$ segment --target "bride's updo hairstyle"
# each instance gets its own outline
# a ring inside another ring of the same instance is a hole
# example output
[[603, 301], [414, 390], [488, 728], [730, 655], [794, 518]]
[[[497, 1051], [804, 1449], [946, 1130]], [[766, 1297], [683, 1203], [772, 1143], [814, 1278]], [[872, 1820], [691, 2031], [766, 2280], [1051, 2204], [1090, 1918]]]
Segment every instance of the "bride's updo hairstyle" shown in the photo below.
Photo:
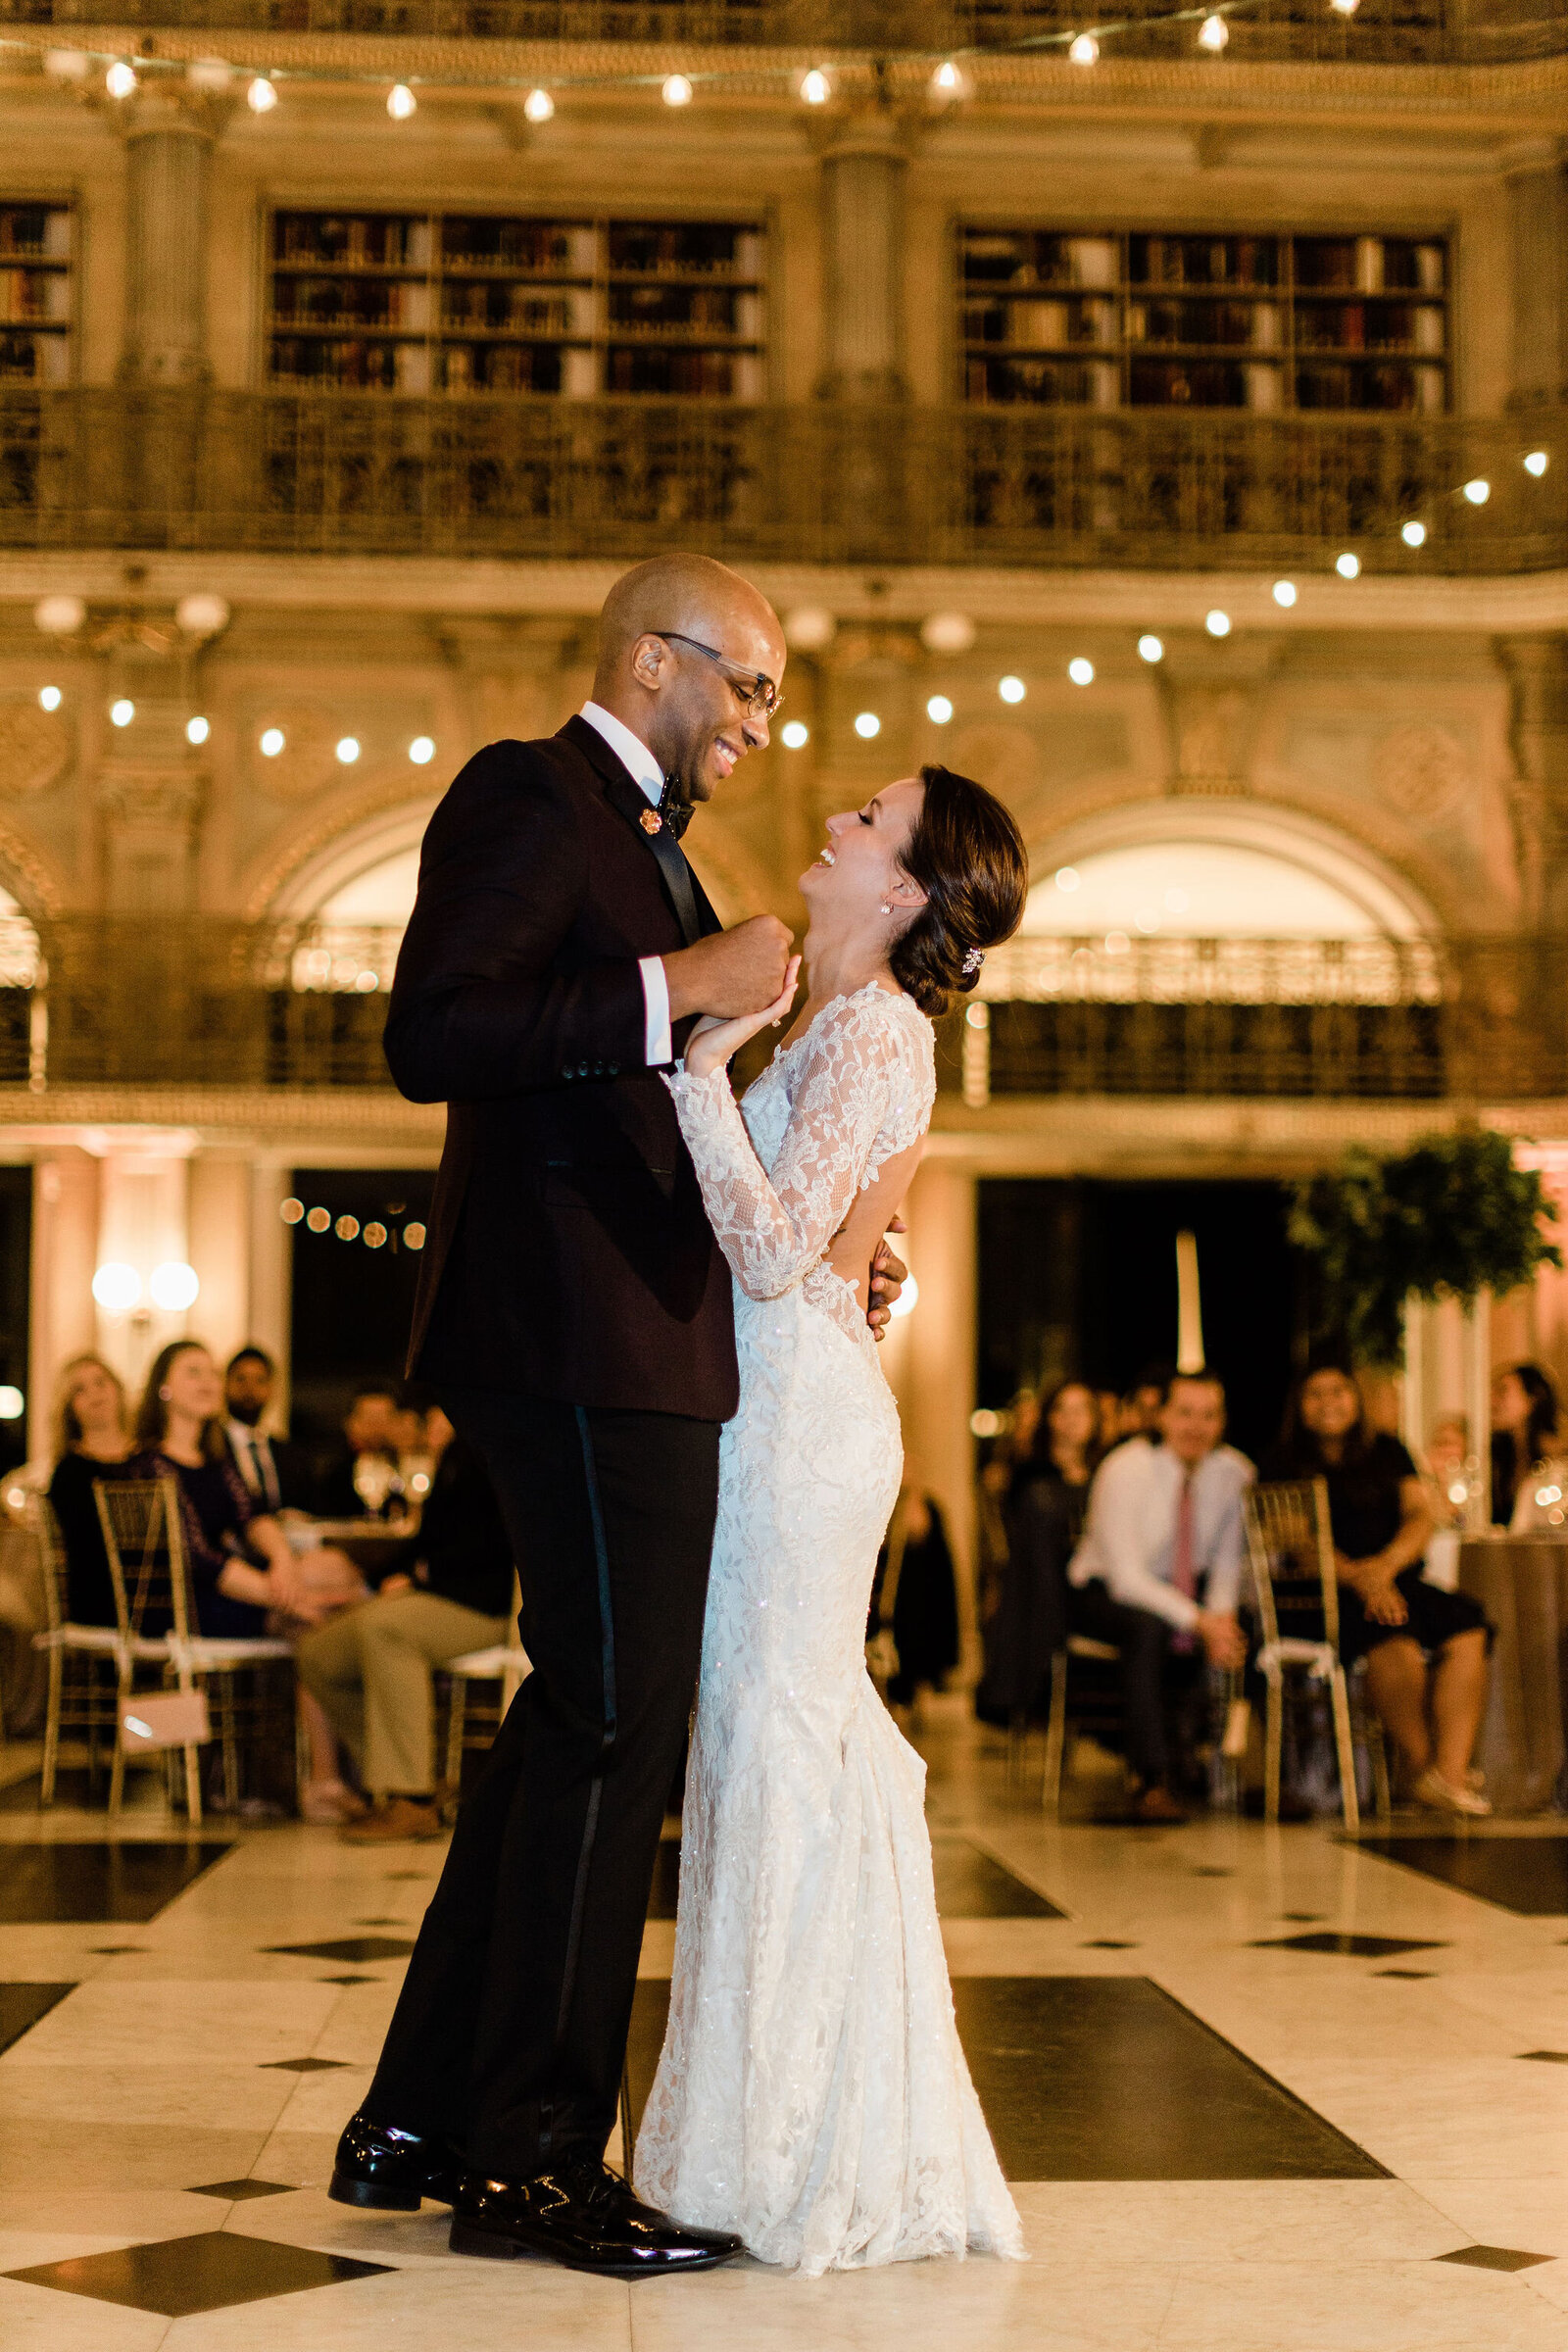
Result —
[[1011, 937], [1021, 920], [1029, 882], [1027, 858], [1019, 829], [1006, 808], [981, 785], [939, 764], [926, 764], [919, 772], [925, 795], [920, 813], [899, 861], [902, 871], [926, 893], [926, 901], [895, 943], [890, 959], [893, 976], [928, 1017], [940, 1016], [955, 996], [969, 992], [978, 982], [982, 953]]

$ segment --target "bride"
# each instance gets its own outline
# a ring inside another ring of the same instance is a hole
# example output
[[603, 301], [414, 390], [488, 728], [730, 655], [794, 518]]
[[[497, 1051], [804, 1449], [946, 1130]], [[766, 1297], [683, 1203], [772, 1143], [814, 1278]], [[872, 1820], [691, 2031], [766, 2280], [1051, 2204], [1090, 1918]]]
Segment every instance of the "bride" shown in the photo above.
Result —
[[811, 918], [804, 947], [808, 994], [790, 1034], [738, 1108], [725, 1068], [736, 1049], [792, 1004], [799, 957], [777, 1002], [754, 1017], [700, 1020], [670, 1087], [713, 1229], [735, 1276], [741, 1404], [722, 1434], [718, 1510], [687, 1794], [669, 2027], [635, 2154], [636, 2193], [687, 2223], [737, 2233], [752, 2255], [809, 2275], [975, 2249], [1020, 2257], [1021, 2231], [959, 2046], [934, 1897], [922, 1763], [887, 1715], [865, 1671], [863, 1645], [875, 1558], [902, 1478], [900, 1422], [865, 1319], [860, 1284], [916, 1167], [936, 1093], [931, 1016], [974, 983], [985, 950], [1016, 929], [1028, 882], [1024, 849], [1010, 814], [979, 785], [933, 765], [827, 824], [828, 844], [800, 884]]

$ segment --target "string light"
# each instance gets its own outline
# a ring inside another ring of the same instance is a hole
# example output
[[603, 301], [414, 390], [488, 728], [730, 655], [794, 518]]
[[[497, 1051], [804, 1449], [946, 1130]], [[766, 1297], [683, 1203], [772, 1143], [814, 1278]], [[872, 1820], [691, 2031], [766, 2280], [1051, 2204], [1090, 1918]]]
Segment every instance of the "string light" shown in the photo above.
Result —
[[277, 758], [285, 748], [285, 736], [283, 730], [274, 726], [265, 730], [259, 740], [259, 748], [263, 756], [269, 759]]
[[278, 94], [270, 79], [263, 75], [258, 75], [249, 82], [246, 94], [247, 104], [251, 111], [260, 117], [274, 110], [278, 102]]
[[426, 735], [420, 735], [414, 739], [409, 746], [408, 756], [412, 763], [418, 765], [428, 764], [433, 759], [436, 747], [433, 739]]
[[39, 692], [37, 699], [40, 707], [47, 712], [54, 712], [60, 709], [63, 697], [61, 689], [53, 685], [45, 685]]
[[1276, 604], [1283, 609], [1291, 609], [1297, 604], [1298, 592], [1295, 583], [1289, 580], [1282, 579], [1273, 583], [1272, 596]]
[[814, 68], [808, 71], [800, 82], [799, 95], [805, 103], [811, 106], [819, 106], [827, 103], [832, 95], [832, 84], [830, 76], [822, 69]]
[[346, 736], [337, 742], [335, 749], [335, 756], [339, 762], [346, 765], [357, 762], [361, 755], [361, 745], [358, 739], [351, 736]]
[[1479, 507], [1486, 504], [1490, 498], [1491, 486], [1487, 478], [1475, 477], [1462, 484], [1462, 495], [1469, 504]]
[[694, 94], [693, 84], [687, 76], [678, 73], [667, 75], [662, 86], [662, 96], [664, 103], [671, 108], [683, 107], [691, 102]]
[[1427, 535], [1426, 525], [1418, 520], [1408, 520], [1401, 526], [1400, 537], [1404, 544], [1412, 549], [1421, 547], [1425, 542]]
[[1012, 705], [1020, 704], [1025, 698], [1026, 688], [1023, 680], [1014, 674], [1008, 674], [999, 681], [998, 689], [999, 697], [1005, 703]]
[[1067, 52], [1070, 63], [1082, 67], [1090, 67], [1097, 63], [1101, 54], [1099, 41], [1093, 33], [1085, 32], [1078, 35], [1072, 40]]
[[529, 122], [537, 125], [545, 123], [552, 120], [556, 111], [555, 101], [549, 91], [541, 87], [534, 87], [528, 94], [523, 103], [523, 114]]
[[1223, 17], [1217, 14], [1210, 14], [1201, 24], [1198, 36], [1199, 44], [1205, 52], [1216, 55], [1222, 52], [1228, 44], [1230, 35], [1228, 26]]
[[1360, 0], [1330, 0], [1330, 9], [1348, 19], [1355, 14]]
[[793, 750], [804, 748], [809, 738], [809, 731], [807, 725], [799, 720], [792, 720], [782, 725], [781, 738], [786, 748]]
[[312, 1207], [308, 1212], [305, 1219], [307, 1229], [313, 1233], [319, 1234], [326, 1232], [332, 1221], [328, 1209], [318, 1205]]
[[1335, 569], [1340, 577], [1348, 581], [1358, 577], [1361, 569], [1360, 559], [1352, 553], [1347, 552], [1338, 556], [1335, 563]]
[[1138, 639], [1137, 650], [1142, 660], [1147, 663], [1153, 664], [1158, 662], [1163, 659], [1164, 648], [1162, 640], [1152, 633], [1145, 633]]
[[129, 64], [122, 60], [117, 60], [110, 65], [105, 77], [105, 85], [110, 96], [117, 100], [124, 100], [134, 93], [138, 85], [136, 73]]
[[128, 727], [135, 717], [135, 705], [129, 698], [120, 698], [113, 703], [110, 710], [110, 719], [117, 728], [122, 729]]
[[194, 747], [198, 747], [206, 743], [210, 734], [210, 723], [206, 716], [197, 714], [190, 717], [186, 722], [185, 733], [187, 742]]
[[1538, 450], [1527, 454], [1523, 461], [1525, 470], [1537, 478], [1544, 474], [1549, 465], [1549, 458], [1546, 452]]
[[401, 122], [411, 119], [417, 110], [417, 101], [412, 89], [406, 83], [398, 83], [390, 90], [386, 102], [387, 113], [395, 121]]
[[881, 723], [879, 715], [872, 711], [866, 710], [858, 713], [854, 720], [855, 732], [863, 740], [872, 740], [880, 733]]
[[1071, 660], [1068, 664], [1068, 676], [1075, 685], [1085, 688], [1093, 682], [1095, 675], [1094, 663], [1086, 658], [1079, 657]]
[[1232, 624], [1229, 614], [1221, 609], [1212, 609], [1206, 612], [1204, 625], [1208, 634], [1216, 638], [1223, 638], [1230, 633]]
[[945, 725], [951, 721], [954, 714], [954, 706], [950, 698], [940, 693], [929, 698], [926, 705], [926, 713], [934, 724]]
[[932, 74], [930, 86], [933, 97], [944, 102], [966, 98], [970, 93], [970, 81], [962, 69], [951, 60], [945, 60], [937, 66]]

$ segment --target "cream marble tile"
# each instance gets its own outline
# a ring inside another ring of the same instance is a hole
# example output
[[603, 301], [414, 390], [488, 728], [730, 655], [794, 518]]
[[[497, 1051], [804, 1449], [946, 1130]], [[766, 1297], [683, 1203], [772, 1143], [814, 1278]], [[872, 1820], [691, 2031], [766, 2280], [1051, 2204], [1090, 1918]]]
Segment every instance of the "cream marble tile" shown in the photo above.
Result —
[[1037, 2260], [1054, 2266], [1086, 2260], [1106, 2263], [1211, 2261], [1298, 2263], [1309, 2259], [1331, 2265], [1431, 2258], [1451, 2250], [1476, 2234], [1398, 2180], [1044, 2182], [1013, 2184]]
[[268, 2137], [250, 2169], [258, 2178], [324, 2189], [329, 2180], [341, 2126], [349, 2110], [327, 2132], [311, 2132], [277, 2130]]
[[[1568, 2189], [1561, 2179], [1515, 2175], [1511, 2177], [1478, 2179], [1419, 2177], [1409, 2184], [1436, 2210], [1456, 2222], [1473, 2240], [1568, 2259]], [[1520, 2147], [1521, 2158], [1533, 2152]]]
[[122, 2132], [82, 2131], [81, 2123], [47, 2113], [23, 2120], [0, 2115], [0, 2189], [56, 2190], [67, 2196], [90, 2190], [122, 2191], [130, 2183], [144, 2189], [181, 2189], [195, 2183], [243, 2176], [252, 2171], [266, 2139], [265, 2131], [214, 2130], [191, 2124], [167, 2125], [132, 2115], [111, 2119], [126, 2126]]
[[79, 1985], [0, 2061], [0, 2074], [35, 2067], [116, 2068], [128, 2065], [176, 2066], [200, 2075], [213, 2066], [226, 2069], [312, 2054], [317, 2037], [338, 1999], [338, 1989], [327, 1985], [265, 1985], [251, 1982], [121, 1984], [99, 1980]]
[[1559, 2311], [1568, 2312], [1568, 2260], [1559, 2259], [1534, 2267], [1520, 2275], [1524, 2282]]
[[167, 2331], [167, 2352], [631, 2352], [630, 2288], [621, 2282], [584, 2278], [550, 2264], [449, 2260], [438, 2269], [422, 2267], [178, 2320]]
[[1250, 2273], [1235, 2266], [1197, 2265], [1183, 2268], [1157, 2340], [1158, 2352], [1566, 2352], [1568, 2321], [1523, 2285], [1519, 2278], [1429, 2261], [1404, 2265], [1264, 2265]]
[[279, 2078], [296, 2085], [285, 2107], [276, 2119], [276, 2129], [293, 2133], [331, 2133], [334, 2139], [350, 2116], [358, 2110], [372, 2079], [373, 2068], [368, 2065], [362, 2068], [346, 2067], [337, 2071], [294, 2077]]
[[0, 2340], [9, 2352], [156, 2352], [169, 2332], [170, 2323], [164, 2316], [137, 2311], [0, 2277]]
[[[0, 2065], [0, 2124], [19, 2125], [34, 2120], [112, 2125], [125, 2134], [136, 2134], [146, 2126], [189, 2125], [210, 2131], [251, 2128], [263, 2133], [277, 2122], [298, 2078], [254, 2068], [188, 2071], [167, 2057], [158, 2064], [76, 2069], [69, 2066]], [[123, 2139], [122, 2160], [127, 2173], [133, 2172], [132, 2138]]]
[[228, 2209], [215, 2208], [225, 2231], [304, 2246], [358, 2259], [400, 2266], [453, 2261], [448, 2244], [450, 2214], [445, 2207], [426, 2202], [416, 2214], [377, 2213], [331, 2202], [319, 2184], [290, 2193], [239, 2203]]

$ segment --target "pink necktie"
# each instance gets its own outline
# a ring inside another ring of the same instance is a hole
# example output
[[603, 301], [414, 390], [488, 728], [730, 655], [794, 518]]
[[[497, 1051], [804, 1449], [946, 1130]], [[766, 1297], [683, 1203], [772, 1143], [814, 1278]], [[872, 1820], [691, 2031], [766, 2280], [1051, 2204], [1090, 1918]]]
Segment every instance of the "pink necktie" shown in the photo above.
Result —
[[[1171, 1560], [1171, 1582], [1175, 1590], [1190, 1598], [1197, 1599], [1193, 1484], [1192, 1472], [1186, 1472], [1183, 1477], [1178, 1503]], [[1191, 1633], [1182, 1632], [1173, 1637], [1172, 1647], [1181, 1650], [1192, 1650], [1195, 1638]]]

